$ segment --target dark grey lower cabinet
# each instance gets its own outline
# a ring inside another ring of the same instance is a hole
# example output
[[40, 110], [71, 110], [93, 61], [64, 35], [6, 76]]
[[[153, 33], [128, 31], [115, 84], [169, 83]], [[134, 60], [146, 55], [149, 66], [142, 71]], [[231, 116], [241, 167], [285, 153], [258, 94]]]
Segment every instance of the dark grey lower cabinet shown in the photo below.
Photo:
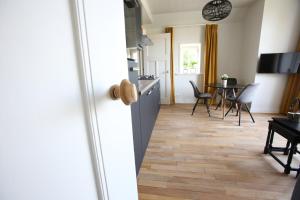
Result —
[[[134, 147], [135, 152], [136, 172], [137, 176], [142, 162], [151, 136], [160, 107], [160, 86], [158, 81], [155, 85], [150, 88], [150, 89], [140, 96], [138, 104], [139, 106], [139, 112], [133, 113], [133, 107], [132, 110], [133, 129]], [[138, 127], [138, 121], [141, 124]]]
[[156, 118], [158, 114], [160, 109], [160, 86], [159, 82], [155, 85], [154, 90], [154, 94], [155, 98], [154, 96], [155, 102], [156, 102], [154, 106], [155, 106], [155, 113], [156, 111], [155, 116]]
[[[136, 169], [139, 169], [143, 158], [142, 153], [142, 144], [141, 146], [142, 139], [140, 131], [141, 130], [140, 113], [140, 101], [137, 102], [132, 104], [131, 107], [132, 121], [133, 139], [134, 145], [135, 159], [135, 163]], [[138, 174], [138, 170], [136, 170], [136, 174]]]

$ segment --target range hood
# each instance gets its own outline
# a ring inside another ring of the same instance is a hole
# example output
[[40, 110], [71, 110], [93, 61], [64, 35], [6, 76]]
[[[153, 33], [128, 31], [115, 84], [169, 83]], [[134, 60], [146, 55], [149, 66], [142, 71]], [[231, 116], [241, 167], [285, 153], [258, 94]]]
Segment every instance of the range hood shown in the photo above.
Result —
[[129, 8], [134, 8], [139, 7], [139, 5], [138, 0], [124, 0], [124, 2], [127, 6]]
[[142, 16], [141, 15], [141, 7], [138, 0], [124, 0], [124, 4], [127, 6], [124, 6], [125, 19], [126, 37], [126, 47], [129, 48], [138, 48], [142, 49], [143, 47], [153, 45], [152, 41], [151, 40], [147, 35], [143, 34], [141, 20]]
[[153, 43], [150, 38], [146, 35], [142, 35], [141, 37], [141, 41], [140, 44], [142, 47], [147, 46], [152, 46], [153, 44]]

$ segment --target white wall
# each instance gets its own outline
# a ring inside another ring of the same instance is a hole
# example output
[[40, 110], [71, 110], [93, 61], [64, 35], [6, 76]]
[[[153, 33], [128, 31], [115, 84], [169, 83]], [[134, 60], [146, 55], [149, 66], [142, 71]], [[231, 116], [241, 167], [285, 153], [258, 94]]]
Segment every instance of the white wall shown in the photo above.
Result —
[[238, 82], [239, 82], [243, 81], [241, 80], [240, 69], [242, 68], [241, 59], [242, 55], [242, 51], [243, 31], [243, 23], [239, 22], [237, 23], [233, 23], [219, 24], [218, 33], [218, 79], [220, 82], [220, 76], [225, 73], [229, 75], [231, 77], [237, 78]]
[[251, 5], [247, 11], [243, 27], [244, 31], [242, 39], [243, 40], [242, 44], [243, 44], [241, 65], [240, 71], [241, 83], [246, 84], [254, 82], [255, 78], [257, 64], [259, 56], [259, 48], [261, 28], [263, 15], [264, 4], [264, 0], [258, 0]]
[[10, 0], [1, 2], [0, 11], [1, 15], [0, 20], [1, 27], [0, 36], [0, 88], [1, 92], [0, 107], [1, 112], [0, 119], [0, 200], [64, 200], [68, 199], [77, 200], [87, 199], [94, 200], [98, 199], [94, 177], [83, 107], [78, 70], [77, 56], [75, 51], [73, 27], [69, 0], [38, 1], [34, 0], [24, 1]]
[[[278, 0], [265, 0], [264, 10], [260, 40], [259, 53], [276, 53], [294, 51], [296, 50], [297, 43], [300, 36], [300, 0], [290, 0], [286, 1]], [[285, 88], [288, 76], [281, 74], [255, 74], [255, 82], [261, 83], [256, 97], [252, 107], [253, 112], [279, 113], [279, 111], [282, 98]]]
[[195, 103], [195, 100], [193, 90], [191, 85], [189, 82], [190, 80], [194, 81], [197, 85], [200, 91], [203, 91], [202, 86], [203, 88], [203, 75], [184, 74], [180, 74], [182, 75], [175, 75], [175, 95], [176, 103]]
[[[189, 82], [189, 80], [193, 80], [196, 84], [197, 83], [199, 88], [202, 88], [201, 79], [202, 75], [197, 74], [179, 74], [180, 62], [180, 44], [196, 43], [200, 43], [202, 46], [202, 50], [203, 48], [203, 43], [204, 31], [203, 26], [188, 26], [186, 27], [175, 27], [174, 30], [174, 58], [175, 80], [175, 93], [176, 103], [194, 103], [195, 101], [192, 88]], [[203, 73], [203, 68], [201, 64], [201, 74]], [[203, 64], [203, 59], [202, 62]]]

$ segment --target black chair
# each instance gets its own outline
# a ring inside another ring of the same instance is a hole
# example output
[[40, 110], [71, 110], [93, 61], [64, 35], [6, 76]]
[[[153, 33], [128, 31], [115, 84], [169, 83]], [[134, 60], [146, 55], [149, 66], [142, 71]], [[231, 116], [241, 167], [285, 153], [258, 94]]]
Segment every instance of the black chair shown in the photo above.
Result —
[[212, 98], [212, 95], [209, 93], [201, 93], [194, 82], [190, 80], [189, 82], [190, 82], [193, 88], [194, 93], [194, 97], [198, 99], [197, 100], [193, 108], [192, 115], [193, 115], [197, 105], [198, 105], [199, 100], [202, 99], [203, 99], [207, 109], [207, 111], [210, 117], [210, 109], [208, 104], [208, 100]]
[[255, 122], [255, 121], [251, 113], [247, 104], [252, 103], [252, 99], [256, 90], [259, 85], [258, 83], [251, 83], [253, 84], [248, 84], [238, 95], [237, 97], [231, 96], [230, 96], [226, 99], [229, 100], [231, 102], [231, 106], [225, 115], [226, 117], [227, 115], [236, 103], [238, 106], [237, 113], [239, 116], [239, 125], [240, 127], [241, 115], [241, 109], [243, 105], [244, 105], [247, 111], [250, 115], [253, 122], [254, 124]]
[[[228, 78], [227, 81], [227, 85], [236, 85], [237, 83], [237, 79], [235, 78]], [[235, 89], [227, 91], [226, 96], [234, 96], [233, 94], [238, 92], [237, 89]], [[224, 95], [223, 94], [223, 89], [218, 89], [218, 91], [217, 91], [220, 96]], [[216, 110], [220, 107], [222, 103], [222, 98], [217, 105], [215, 109]]]
[[[298, 178], [294, 187], [294, 189], [292, 195], [291, 200], [299, 200], [300, 198], [300, 178]], [[297, 175], [298, 177], [298, 174]]]

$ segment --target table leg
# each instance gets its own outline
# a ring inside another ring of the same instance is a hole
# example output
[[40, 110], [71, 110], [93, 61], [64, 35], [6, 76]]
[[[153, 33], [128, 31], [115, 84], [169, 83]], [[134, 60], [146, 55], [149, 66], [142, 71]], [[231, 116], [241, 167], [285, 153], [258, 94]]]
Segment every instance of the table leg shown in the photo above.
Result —
[[288, 155], [290, 143], [289, 139], [286, 144], [286, 147], [284, 151], [284, 155]]
[[[236, 98], [235, 88], [234, 90], [233, 88], [233, 96]], [[238, 108], [238, 104], [236, 102], [235, 104], [235, 108], [237, 109]], [[233, 110], [232, 109], [232, 111], [233, 111]]]
[[219, 89], [215, 89], [215, 90], [211, 99], [210, 102], [209, 106], [211, 106], [213, 102], [216, 97], [218, 90]]
[[264, 154], [267, 154], [268, 152], [270, 140], [271, 130], [271, 126], [269, 123], [268, 133], [265, 146], [264, 150]]
[[223, 116], [222, 114], [223, 120], [225, 117], [225, 107], [226, 93], [226, 89], [223, 89], [222, 96], [222, 112]]
[[270, 140], [268, 148], [269, 149], [273, 148], [272, 147], [274, 135], [274, 131], [272, 129], [271, 131]]
[[296, 145], [297, 144], [293, 142], [292, 141], [291, 146], [288, 157], [287, 164], [286, 163], [284, 172], [285, 174], [289, 174], [291, 169], [290, 165], [292, 160]]

